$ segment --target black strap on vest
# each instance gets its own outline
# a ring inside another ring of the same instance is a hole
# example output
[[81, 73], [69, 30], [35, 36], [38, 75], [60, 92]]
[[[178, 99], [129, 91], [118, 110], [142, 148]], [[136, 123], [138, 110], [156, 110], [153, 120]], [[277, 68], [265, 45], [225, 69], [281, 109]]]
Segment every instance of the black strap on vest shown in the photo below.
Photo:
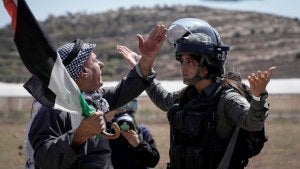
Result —
[[78, 39], [74, 40], [73, 43], [75, 43], [75, 44], [72, 50], [65, 60], [63, 62], [64, 66], [66, 66], [70, 64], [77, 56], [78, 55], [83, 44], [82, 40]]

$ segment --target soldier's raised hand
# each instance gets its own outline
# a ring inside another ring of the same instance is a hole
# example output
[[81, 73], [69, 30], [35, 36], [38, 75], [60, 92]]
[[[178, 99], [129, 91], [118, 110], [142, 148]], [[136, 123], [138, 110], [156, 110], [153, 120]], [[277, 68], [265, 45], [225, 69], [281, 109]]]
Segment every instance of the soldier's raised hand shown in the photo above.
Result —
[[259, 96], [266, 91], [266, 87], [269, 82], [273, 72], [276, 68], [277, 67], [271, 67], [268, 70], [264, 71], [257, 71], [256, 73], [252, 73], [252, 74], [248, 76], [248, 81], [250, 85], [250, 89], [253, 95], [255, 96]]

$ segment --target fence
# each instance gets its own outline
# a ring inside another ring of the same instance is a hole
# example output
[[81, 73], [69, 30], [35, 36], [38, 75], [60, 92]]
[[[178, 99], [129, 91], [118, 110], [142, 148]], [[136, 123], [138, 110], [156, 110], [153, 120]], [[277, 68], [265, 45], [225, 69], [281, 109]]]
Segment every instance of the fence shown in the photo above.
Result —
[[[270, 94], [269, 98], [270, 106], [270, 112], [269, 116], [272, 118], [277, 118], [300, 119], [300, 94]], [[30, 116], [33, 98], [31, 97], [0, 97], [0, 118], [8, 119], [15, 118], [22, 118]], [[148, 96], [140, 96], [137, 98], [139, 103], [138, 108], [136, 115], [138, 120], [145, 122], [151, 122], [153, 121], [158, 122], [164, 122], [166, 119], [166, 115], [152, 103]]]

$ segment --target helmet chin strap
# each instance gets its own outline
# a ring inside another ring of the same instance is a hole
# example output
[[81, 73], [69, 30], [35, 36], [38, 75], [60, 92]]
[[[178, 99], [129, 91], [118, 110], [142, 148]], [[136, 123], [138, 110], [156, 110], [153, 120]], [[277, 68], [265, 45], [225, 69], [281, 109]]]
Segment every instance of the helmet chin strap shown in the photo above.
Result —
[[197, 72], [197, 73], [194, 77], [190, 79], [186, 79], [184, 80], [184, 84], [189, 85], [194, 85], [195, 83], [204, 79], [207, 79], [205, 77], [201, 77], [200, 75], [199, 66]]
[[195, 75], [192, 79], [194, 83], [204, 79], [206, 78], [204, 78], [199, 75]]
[[195, 83], [204, 79], [208, 79], [208, 78], [207, 76], [201, 77], [200, 75], [200, 71], [199, 67], [202, 65], [203, 65], [205, 59], [203, 56], [198, 63], [198, 67], [196, 75], [192, 78], [190, 79], [186, 79], [184, 80], [184, 84], [189, 85], [194, 85]]
[[206, 78], [204, 78], [199, 75], [195, 75], [193, 78], [189, 79], [184, 79], [184, 84], [189, 85], [193, 85], [197, 82], [203, 80], [204, 79]]

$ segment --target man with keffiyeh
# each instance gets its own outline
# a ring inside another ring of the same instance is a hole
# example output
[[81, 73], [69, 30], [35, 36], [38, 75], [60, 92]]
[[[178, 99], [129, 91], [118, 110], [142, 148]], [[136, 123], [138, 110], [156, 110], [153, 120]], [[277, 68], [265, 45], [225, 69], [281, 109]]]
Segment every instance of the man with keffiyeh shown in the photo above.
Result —
[[[152, 70], [154, 59], [162, 43], [166, 38], [166, 28], [162, 25], [157, 25], [150, 34], [146, 41], [140, 34], [137, 37], [139, 44], [139, 49], [144, 53], [138, 65], [128, 72], [127, 77], [123, 78], [117, 86], [102, 88], [103, 82], [101, 74], [105, 65], [97, 58], [92, 49], [97, 45], [88, 43], [80, 43], [79, 48], [77, 42], [68, 43], [58, 48], [57, 52], [61, 59], [69, 74], [76, 83], [83, 94], [87, 102], [94, 108], [95, 112], [89, 117], [85, 117], [75, 114], [58, 110], [42, 105], [36, 113], [28, 132], [28, 139], [34, 151], [34, 157], [35, 167], [43, 169], [70, 168], [74, 169], [78, 168], [87, 169], [109, 169], [113, 168], [110, 157], [110, 150], [108, 140], [101, 136], [98, 138], [95, 136], [105, 130], [105, 120], [103, 114], [109, 111], [121, 106], [139, 95], [145, 89], [150, 85], [156, 74]], [[25, 88], [28, 90], [33, 89], [34, 78], [25, 83]]]

